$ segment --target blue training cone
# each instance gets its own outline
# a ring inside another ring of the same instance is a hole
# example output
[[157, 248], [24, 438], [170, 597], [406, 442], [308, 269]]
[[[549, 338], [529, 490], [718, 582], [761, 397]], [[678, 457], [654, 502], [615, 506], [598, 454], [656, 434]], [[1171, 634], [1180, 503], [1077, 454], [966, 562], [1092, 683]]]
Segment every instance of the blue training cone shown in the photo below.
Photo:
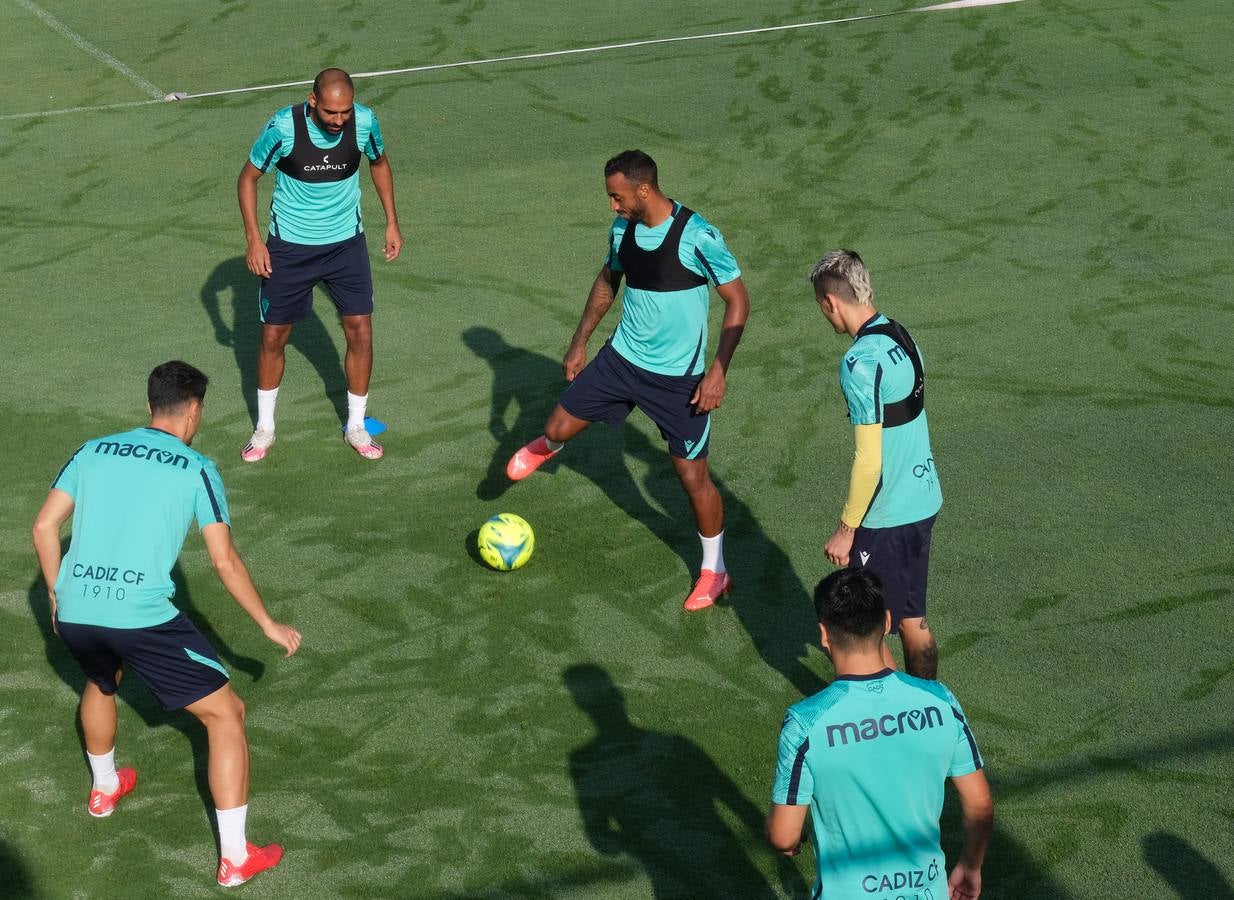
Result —
[[[366, 416], [364, 420], [365, 428], [371, 436], [376, 436], [386, 431], [388, 427], [385, 423], [371, 416]], [[346, 432], [346, 425], [344, 424], [341, 430]]]

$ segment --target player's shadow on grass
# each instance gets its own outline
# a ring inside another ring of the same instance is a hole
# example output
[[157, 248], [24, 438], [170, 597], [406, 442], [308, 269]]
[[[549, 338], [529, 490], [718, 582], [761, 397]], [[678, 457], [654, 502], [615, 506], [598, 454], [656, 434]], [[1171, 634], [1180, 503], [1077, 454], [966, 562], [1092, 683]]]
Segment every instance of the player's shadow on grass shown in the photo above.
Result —
[[[817, 647], [817, 626], [810, 593], [802, 584], [785, 553], [770, 539], [748, 507], [730, 492], [713, 471], [712, 477], [723, 498], [725, 510], [725, 562], [735, 582], [729, 601], [763, 660], [807, 696], [826, 686], [802, 661], [808, 648]], [[651, 442], [635, 428], [622, 428], [615, 434], [601, 424], [589, 427], [559, 455], [545, 463], [541, 472], [553, 473], [565, 467], [591, 480], [624, 512], [641, 523], [681, 558], [691, 576], [697, 575], [701, 552], [688, 501], [669, 459], [666, 445]], [[498, 447], [476, 492], [481, 500], [497, 500], [511, 485], [504, 466], [516, 450], [539, 435], [564, 386], [560, 361], [508, 344], [495, 329], [479, 326], [467, 329], [461, 337], [471, 351], [489, 363], [493, 373], [489, 429]], [[667, 514], [649, 503], [627, 466], [626, 453], [648, 464], [645, 490]], [[518, 408], [518, 418], [512, 426], [505, 425], [510, 409]], [[689, 585], [683, 580], [680, 599], [685, 598]]]
[[[256, 422], [257, 354], [262, 328], [258, 309], [260, 280], [248, 271], [245, 256], [224, 261], [214, 269], [201, 289], [200, 299], [214, 329], [215, 337], [220, 345], [232, 348], [241, 380], [241, 391], [251, 419]], [[347, 380], [338, 349], [315, 309], [293, 327], [289, 344], [306, 358], [318, 374], [342, 424], [347, 420], [346, 396]], [[232, 309], [224, 311], [224, 306], [228, 301]]]
[[1234, 890], [1216, 865], [1197, 851], [1190, 843], [1175, 835], [1161, 830], [1146, 836], [1143, 840], [1144, 859], [1171, 887], [1181, 900], [1234, 900]]
[[[147, 727], [169, 725], [183, 734], [190, 745], [194, 763], [195, 784], [214, 834], [214, 804], [208, 784], [208, 744], [205, 729], [192, 714], [180, 710], [166, 711], [134, 673], [125, 671], [116, 695], [137, 712]], [[40, 572], [28, 588], [28, 603], [45, 639], [46, 659], [57, 674], [79, 697], [86, 684], [86, 678], [65, 644], [53, 631], [47, 587]], [[238, 654], [221, 638], [193, 603], [178, 563], [173, 567], [172, 578], [176, 586], [175, 605], [188, 616], [231, 669], [242, 671], [257, 681], [264, 673], [264, 662]], [[141, 734], [117, 734], [120, 762], [124, 762], [125, 747], [135, 747], [142, 739]], [[88, 781], [89, 771], [80, 719], [75, 710], [72, 714], [81, 745], [84, 774]], [[62, 556], [67, 547], [66, 539], [62, 544]], [[66, 726], [69, 711], [65, 708]]]
[[[563, 682], [577, 705], [594, 722], [596, 736], [570, 753], [569, 768], [584, 829], [593, 848], [606, 856], [629, 855], [645, 869], [655, 898], [768, 897], [776, 895], [765, 877], [751, 861], [718, 808], [722, 806], [762, 846], [763, 814], [697, 745], [680, 735], [644, 730], [631, 722], [621, 693], [603, 668], [591, 664], [570, 666], [563, 673]], [[794, 864], [767, 848], [768, 857], [775, 860], [782, 889], [791, 896], [800, 896], [805, 888]]]
[[0, 897], [13, 898], [33, 898], [40, 895], [36, 892], [27, 869], [16, 850], [5, 841], [0, 838]]

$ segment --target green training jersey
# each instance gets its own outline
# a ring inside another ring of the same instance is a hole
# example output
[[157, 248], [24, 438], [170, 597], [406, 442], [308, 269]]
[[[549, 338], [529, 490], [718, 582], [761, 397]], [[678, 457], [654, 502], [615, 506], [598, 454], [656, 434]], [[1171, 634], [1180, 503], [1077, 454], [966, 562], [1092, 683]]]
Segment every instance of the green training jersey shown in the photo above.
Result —
[[981, 755], [958, 702], [944, 685], [886, 669], [871, 676], [840, 676], [826, 689], [789, 707], [781, 730], [772, 799], [776, 805], [810, 805], [819, 880], [812, 897], [837, 900], [946, 900], [948, 892], [939, 825], [946, 777], [967, 775], [983, 767]]
[[[708, 333], [709, 288], [706, 283], [684, 290], [656, 291], [634, 288], [627, 283], [623, 294], [621, 318], [612, 339], [613, 349], [630, 362], [652, 372], [669, 375], [695, 375], [704, 371]], [[742, 274], [720, 231], [695, 212], [686, 224], [678, 246], [678, 260], [684, 268], [717, 286], [733, 281]], [[635, 224], [634, 242], [643, 250], [656, 250], [670, 231], [674, 218], [670, 217], [653, 228]], [[614, 272], [622, 272], [618, 252], [630, 222], [618, 216], [610, 228], [605, 266]], [[681, 206], [674, 203], [674, 215]]]
[[200, 527], [216, 523], [231, 524], [223, 484], [214, 463], [167, 432], [147, 427], [88, 441], [68, 461], [51, 485], [74, 498], [71, 542], [55, 585], [58, 618], [63, 622], [129, 629], [159, 625], [179, 613], [170, 600], [176, 591], [170, 574], [194, 518]]
[[[346, 240], [363, 231], [360, 202], [359, 169], [345, 180], [314, 182], [298, 180], [276, 168], [274, 190], [271, 201], [270, 232], [285, 241], [307, 245], [322, 245]], [[311, 144], [320, 149], [341, 148], [342, 141], [350, 138], [348, 129], [337, 135], [329, 134], [314, 123], [305, 102], [279, 110], [270, 118], [252, 147], [248, 160], [263, 173], [292, 153], [295, 141], [295, 116], [303, 117]], [[354, 103], [354, 136], [357, 146], [371, 162], [380, 159], [384, 152], [384, 144], [377, 118], [371, 109], [359, 103]]]
[[[901, 425], [882, 428], [881, 481], [861, 524], [865, 528], [882, 528], [922, 521], [938, 513], [943, 501], [936, 465], [930, 443], [926, 413], [923, 408], [916, 418]], [[865, 324], [839, 365], [840, 384], [847, 404], [850, 421], [854, 425], [883, 423], [887, 406], [907, 398], [915, 386], [914, 368], [906, 353], [893, 339], [884, 335], [864, 333], [867, 328], [888, 323], [887, 317], [879, 313]]]

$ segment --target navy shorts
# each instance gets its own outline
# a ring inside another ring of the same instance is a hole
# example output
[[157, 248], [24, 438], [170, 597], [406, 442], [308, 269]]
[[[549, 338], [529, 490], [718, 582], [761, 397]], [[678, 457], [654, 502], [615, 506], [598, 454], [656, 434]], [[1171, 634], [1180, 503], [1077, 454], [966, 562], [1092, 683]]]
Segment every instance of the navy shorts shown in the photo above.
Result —
[[658, 374], [633, 365], [606, 343], [596, 356], [575, 378], [560, 398], [560, 404], [571, 415], [590, 422], [600, 421], [619, 426], [637, 406], [657, 425], [673, 456], [686, 459], [702, 459], [709, 453], [710, 413], [696, 413], [690, 401], [702, 375], [676, 376]]
[[56, 623], [61, 637], [89, 680], [95, 683], [104, 694], [113, 695], [117, 688], [117, 674], [122, 664], [133, 669], [166, 710], [180, 709], [207, 696], [228, 683], [229, 678], [214, 649], [185, 615], [180, 613], [167, 622], [146, 628], [124, 629], [63, 622]]
[[898, 633], [902, 619], [925, 618], [928, 565], [933, 527], [938, 515], [914, 523], [884, 528], [856, 528], [849, 564], [852, 568], [867, 567], [877, 574], [883, 585], [886, 607], [891, 613], [892, 622], [891, 633]]
[[274, 325], [289, 324], [303, 320], [310, 312], [313, 288], [320, 282], [324, 284], [340, 315], [347, 316], [371, 315], [373, 311], [373, 290], [370, 264], [364, 232], [344, 241], [322, 245], [305, 245], [286, 242], [274, 235], [268, 237], [267, 243], [272, 269], [270, 277], [262, 279], [259, 297], [261, 323]]

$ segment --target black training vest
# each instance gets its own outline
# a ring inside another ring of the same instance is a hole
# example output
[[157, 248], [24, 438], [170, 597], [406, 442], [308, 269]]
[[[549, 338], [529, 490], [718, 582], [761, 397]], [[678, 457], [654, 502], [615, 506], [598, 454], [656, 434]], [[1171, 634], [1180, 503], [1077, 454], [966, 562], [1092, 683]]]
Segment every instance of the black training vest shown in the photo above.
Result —
[[916, 345], [906, 329], [893, 319], [884, 324], [863, 326], [858, 333], [858, 338], [868, 335], [881, 335], [890, 338], [905, 354], [912, 364], [914, 372], [914, 386], [908, 396], [901, 400], [883, 405], [883, 428], [896, 427], [910, 423], [924, 411], [924, 371]]
[[672, 224], [660, 246], [653, 250], [645, 250], [638, 246], [635, 237], [636, 224], [632, 219], [625, 230], [617, 255], [629, 287], [656, 292], [680, 291], [707, 285], [707, 279], [686, 268], [679, 260], [679, 246], [686, 224], [695, 213], [681, 204], [674, 215]]
[[354, 112], [345, 124], [339, 141], [334, 147], [323, 149], [313, 144], [308, 132], [307, 121], [309, 107], [307, 101], [299, 110], [293, 110], [294, 140], [292, 152], [278, 161], [275, 167], [290, 177], [303, 182], [318, 183], [342, 181], [350, 177], [359, 170], [361, 153], [356, 140], [356, 128]]

